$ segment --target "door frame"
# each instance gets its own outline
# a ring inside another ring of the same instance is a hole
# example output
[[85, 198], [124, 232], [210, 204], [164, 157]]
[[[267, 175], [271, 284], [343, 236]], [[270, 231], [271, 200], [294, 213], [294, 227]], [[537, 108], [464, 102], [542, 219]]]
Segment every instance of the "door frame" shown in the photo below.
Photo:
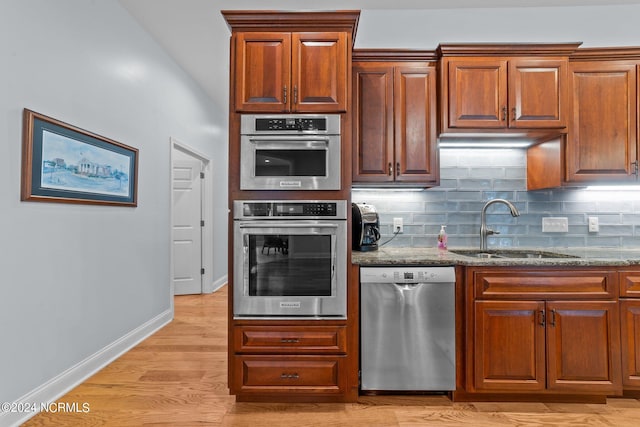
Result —
[[181, 142], [174, 137], [170, 137], [170, 143], [171, 147], [170, 152], [170, 183], [169, 187], [170, 195], [170, 234], [171, 238], [170, 263], [170, 274], [169, 278], [172, 301], [175, 292], [173, 280], [174, 272], [174, 253], [173, 242], [174, 238], [173, 223], [174, 215], [173, 208], [174, 198], [172, 189], [174, 177], [174, 156], [175, 151], [179, 151], [202, 162], [202, 172], [204, 172], [204, 178], [202, 182], [202, 218], [204, 221], [204, 225], [201, 229], [202, 245], [202, 268], [206, 269], [202, 278], [202, 293], [212, 293], [215, 289], [213, 285], [213, 208], [212, 191], [213, 187], [211, 166], [212, 164], [211, 159], [202, 153], [190, 146]]

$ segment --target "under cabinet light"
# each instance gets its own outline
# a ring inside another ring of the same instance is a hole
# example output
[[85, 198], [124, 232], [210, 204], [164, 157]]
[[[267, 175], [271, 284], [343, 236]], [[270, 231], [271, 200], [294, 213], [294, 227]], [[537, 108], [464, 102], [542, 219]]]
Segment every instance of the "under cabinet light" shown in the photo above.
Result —
[[590, 191], [640, 191], [640, 185], [594, 185], [590, 186], [586, 186], [585, 190]]
[[531, 146], [531, 142], [521, 141], [511, 141], [507, 140], [493, 141], [463, 141], [440, 141], [439, 146], [441, 148], [523, 148]]
[[427, 189], [424, 187], [360, 187], [356, 184], [352, 184], [352, 190], [356, 191], [371, 192], [418, 192], [424, 191]]

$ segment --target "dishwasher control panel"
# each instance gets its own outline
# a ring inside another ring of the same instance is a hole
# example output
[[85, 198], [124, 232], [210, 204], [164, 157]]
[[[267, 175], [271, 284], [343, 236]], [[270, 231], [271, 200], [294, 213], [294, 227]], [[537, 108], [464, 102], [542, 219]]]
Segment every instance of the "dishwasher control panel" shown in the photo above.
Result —
[[396, 266], [392, 267], [361, 267], [360, 272], [360, 283], [450, 283], [455, 282], [455, 269], [451, 266], [438, 266], [428, 267], [424, 266], [418, 267], [409, 267]]

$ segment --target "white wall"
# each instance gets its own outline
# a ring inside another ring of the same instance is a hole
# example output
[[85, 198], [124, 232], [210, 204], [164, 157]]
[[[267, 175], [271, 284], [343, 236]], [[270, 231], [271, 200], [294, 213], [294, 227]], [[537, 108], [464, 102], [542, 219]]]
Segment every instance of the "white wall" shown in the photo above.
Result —
[[[0, 219], [3, 225], [0, 240], [0, 326], [0, 402], [13, 402], [112, 344], [153, 319], [170, 320], [172, 313], [169, 272], [170, 246], [170, 136], [210, 156], [220, 177], [226, 177], [227, 115], [225, 102], [222, 109], [211, 101], [115, 0], [4, 0], [0, 2], [0, 152]], [[139, 149], [138, 208], [20, 202], [21, 144], [22, 109], [26, 107]], [[222, 209], [220, 249], [215, 249], [216, 262], [214, 278], [226, 275], [226, 209]], [[226, 184], [216, 191], [215, 197], [226, 201]]]
[[[356, 48], [396, 48], [435, 49], [439, 43], [456, 42], [583, 42], [583, 47], [592, 46], [640, 46], [640, 27], [637, 22], [640, 15], [640, 4], [579, 7], [536, 7], [468, 9], [414, 10], [362, 10], [356, 38]], [[345, 0], [345, 8], [348, 8], [348, 0]]]

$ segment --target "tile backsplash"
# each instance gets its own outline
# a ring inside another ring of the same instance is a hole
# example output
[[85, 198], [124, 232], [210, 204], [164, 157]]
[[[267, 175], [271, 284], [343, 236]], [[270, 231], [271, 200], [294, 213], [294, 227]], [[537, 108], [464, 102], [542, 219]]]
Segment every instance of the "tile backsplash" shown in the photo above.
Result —
[[[507, 199], [515, 204], [521, 215], [513, 218], [504, 204], [492, 204], [487, 211], [487, 225], [501, 234], [488, 236], [488, 248], [529, 247], [640, 247], [640, 190], [610, 190], [562, 189], [526, 191], [526, 151], [522, 149], [474, 149], [444, 148], [440, 150], [441, 186], [421, 191], [406, 191], [353, 189], [352, 197], [353, 202], [366, 202], [375, 206], [380, 215], [382, 243], [393, 237], [393, 218], [403, 218], [404, 230], [385, 245], [397, 247], [435, 247], [440, 226], [446, 224], [450, 247], [479, 247], [480, 213], [486, 201], [497, 198]], [[542, 221], [543, 217], [567, 217], [569, 225], [567, 233], [542, 233]], [[588, 216], [596, 216], [599, 220], [599, 232], [588, 232]]]

